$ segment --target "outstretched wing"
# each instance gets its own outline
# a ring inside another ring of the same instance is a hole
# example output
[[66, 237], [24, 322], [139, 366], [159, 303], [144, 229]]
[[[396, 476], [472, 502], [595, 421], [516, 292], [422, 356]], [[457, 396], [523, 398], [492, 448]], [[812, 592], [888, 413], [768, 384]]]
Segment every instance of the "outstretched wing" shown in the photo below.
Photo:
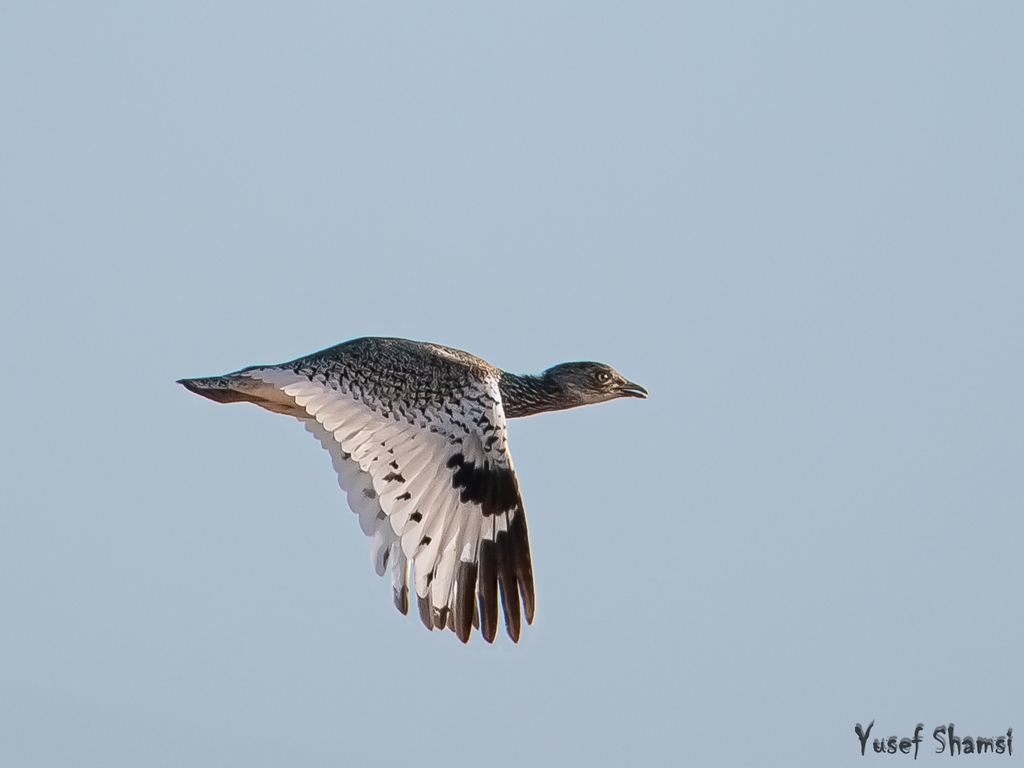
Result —
[[446, 406], [401, 412], [363, 397], [358, 389], [321, 377], [311, 378], [286, 367], [250, 368], [228, 378], [249, 377], [256, 388], [250, 400], [275, 411], [297, 416], [330, 453], [342, 488], [365, 533], [373, 538], [372, 557], [377, 573], [382, 576], [390, 565], [395, 604], [402, 613], [408, 613], [410, 564], [421, 620], [430, 629], [450, 628], [466, 643], [475, 624], [489, 643], [494, 641], [497, 627], [499, 594], [508, 635], [518, 642], [522, 613], [531, 624], [535, 613], [535, 595], [527, 525], [518, 483], [506, 444], [505, 420], [496, 379], [486, 381]]

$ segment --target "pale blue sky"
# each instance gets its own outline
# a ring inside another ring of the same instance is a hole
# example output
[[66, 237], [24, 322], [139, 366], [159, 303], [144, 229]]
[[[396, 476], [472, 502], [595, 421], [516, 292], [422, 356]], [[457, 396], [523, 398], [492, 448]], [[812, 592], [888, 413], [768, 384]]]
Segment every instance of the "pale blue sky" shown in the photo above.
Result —
[[[864, 765], [852, 726], [875, 719], [874, 737], [928, 730], [920, 761], [936, 763], [931, 728], [952, 721], [966, 734], [1024, 733], [1022, 584], [1024, 243], [1024, 11], [1018, 3], [551, 4], [490, 5], [178, 3], [5, 4], [0, 12], [0, 301], [4, 435], [0, 447], [0, 764], [13, 766], [550, 765]], [[537, 621], [518, 644], [460, 643], [397, 614], [324, 453], [296, 422], [246, 406], [221, 407], [184, 392], [173, 380], [285, 360], [365, 334], [406, 336], [461, 347], [515, 372], [538, 371], [562, 360], [601, 359], [650, 389], [651, 397], [512, 422], [509, 439], [528, 509], [538, 594]]]

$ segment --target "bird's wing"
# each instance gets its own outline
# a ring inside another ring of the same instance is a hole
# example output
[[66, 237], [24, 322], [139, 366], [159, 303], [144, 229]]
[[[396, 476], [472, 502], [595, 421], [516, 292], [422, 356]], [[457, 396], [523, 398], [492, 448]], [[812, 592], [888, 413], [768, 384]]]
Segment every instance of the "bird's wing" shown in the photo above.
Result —
[[383, 575], [390, 564], [395, 602], [399, 610], [407, 614], [409, 563], [413, 568], [413, 582], [422, 621], [430, 629], [450, 628], [466, 643], [475, 624], [489, 643], [494, 641], [497, 626], [499, 593], [509, 637], [518, 642], [521, 620], [520, 597], [527, 624], [533, 623], [535, 595], [526, 518], [518, 484], [506, 443], [505, 420], [496, 380], [481, 382], [478, 389], [445, 406], [400, 414], [383, 406], [372, 408], [354, 387], [346, 391], [335, 382], [296, 373], [290, 368], [247, 369], [235, 376], [247, 376], [274, 387], [287, 401], [287, 410], [298, 417], [330, 453], [342, 488], [365, 533], [373, 538], [372, 557], [377, 574]]

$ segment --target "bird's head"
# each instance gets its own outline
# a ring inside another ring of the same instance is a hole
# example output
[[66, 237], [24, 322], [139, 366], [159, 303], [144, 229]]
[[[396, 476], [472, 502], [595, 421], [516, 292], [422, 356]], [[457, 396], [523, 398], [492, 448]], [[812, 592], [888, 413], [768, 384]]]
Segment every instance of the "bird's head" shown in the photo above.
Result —
[[624, 397], [646, 398], [648, 394], [645, 388], [628, 380], [610, 366], [595, 362], [568, 362], [551, 367], [543, 372], [542, 377], [549, 386], [553, 386], [566, 403], [566, 407], [572, 407], [598, 403]]

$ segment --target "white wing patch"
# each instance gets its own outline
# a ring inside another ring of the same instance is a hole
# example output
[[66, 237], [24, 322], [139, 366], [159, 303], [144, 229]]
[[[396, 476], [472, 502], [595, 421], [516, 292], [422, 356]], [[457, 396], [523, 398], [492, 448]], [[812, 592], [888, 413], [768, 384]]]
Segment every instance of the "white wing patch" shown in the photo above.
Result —
[[429, 628], [451, 628], [465, 643], [474, 625], [489, 643], [495, 640], [499, 591], [508, 635], [517, 642], [520, 632], [520, 597], [527, 622], [532, 623], [536, 603], [525, 516], [505, 438], [505, 420], [496, 379], [483, 382], [479, 390], [444, 409], [429, 409], [406, 418], [379, 405], [378, 410], [318, 378], [313, 380], [284, 367], [248, 369], [230, 376], [248, 391], [259, 381], [252, 401], [270, 410], [294, 414], [330, 453], [341, 486], [366, 535], [372, 537], [371, 555], [377, 575], [384, 575], [390, 565], [395, 606], [404, 614], [408, 612], [410, 563], [421, 620]]

